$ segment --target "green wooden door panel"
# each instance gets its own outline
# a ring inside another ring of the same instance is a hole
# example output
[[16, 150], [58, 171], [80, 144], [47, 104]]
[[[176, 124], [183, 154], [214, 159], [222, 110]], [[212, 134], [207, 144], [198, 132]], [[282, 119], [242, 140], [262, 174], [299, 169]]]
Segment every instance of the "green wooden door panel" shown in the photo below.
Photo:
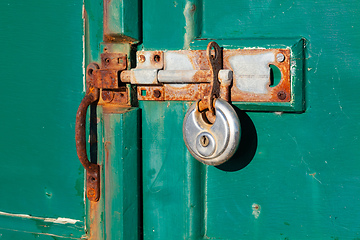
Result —
[[[193, 2], [203, 15], [200, 39], [227, 39], [234, 44], [244, 39], [249, 47], [257, 47], [260, 41], [285, 39], [300, 36], [306, 39], [306, 58], [304, 71], [306, 84], [306, 112], [302, 114], [260, 113], [250, 112], [246, 113], [250, 121], [243, 123], [242, 128], [253, 129], [244, 138], [253, 142], [247, 149], [241, 148], [243, 156], [232, 160], [226, 166], [214, 167], [206, 167], [201, 179], [192, 181], [200, 189], [196, 194], [205, 193], [200, 202], [203, 206], [204, 219], [198, 220], [198, 230], [205, 229], [204, 238], [219, 239], [309, 239], [354, 239], [359, 237], [359, 229], [357, 225], [359, 203], [359, 141], [358, 137], [360, 130], [357, 92], [360, 86], [355, 76], [360, 75], [358, 66], [360, 55], [358, 22], [360, 5], [358, 1], [317, 1], [299, 1], [295, 2], [271, 1], [264, 3], [249, 1], [228, 1], [220, 3], [215, 1]], [[145, 239], [161, 239], [156, 236], [174, 239], [184, 239], [186, 231], [181, 223], [183, 232], [166, 230], [174, 228], [173, 222], [184, 223], [190, 220], [184, 209], [192, 208], [184, 199], [189, 193], [182, 184], [186, 181], [186, 174], [180, 175], [179, 162], [183, 162], [183, 167], [191, 161], [181, 154], [184, 147], [181, 137], [181, 113], [176, 121], [172, 115], [166, 113], [163, 122], [153, 121], [157, 125], [143, 134], [168, 125], [176, 123], [171, 132], [179, 137], [177, 145], [179, 156], [159, 155], [155, 158], [149, 156], [149, 162], [156, 163], [163, 168], [144, 165], [144, 181], [147, 172], [153, 172], [153, 176], [160, 176], [164, 173], [172, 171], [179, 178], [179, 182], [168, 196], [179, 194], [178, 201], [183, 198], [183, 209], [175, 214], [169, 213], [168, 204], [169, 198], [164, 194], [168, 188], [169, 180], [158, 178], [157, 185], [164, 187], [152, 192], [152, 197], [147, 199], [144, 189], [144, 208], [153, 207], [144, 212]], [[150, 20], [154, 7], [147, 0], [144, 4], [144, 19], [148, 20], [144, 25], [144, 42], [142, 47], [146, 49], [180, 49], [184, 46], [187, 18], [182, 14], [188, 2], [167, 3], [158, 8], [156, 16]], [[164, 132], [162, 141], [157, 141], [157, 147], [167, 149], [170, 139], [175, 137], [169, 132]], [[159, 235], [147, 233], [146, 225], [158, 225]], [[250, 161], [244, 156], [251, 156], [254, 150], [254, 156], [245, 168], [241, 162]], [[155, 208], [157, 212], [151, 214], [153, 218], [147, 221], [146, 214]], [[177, 20], [159, 21], [167, 18], [168, 13], [174, 15]], [[150, 199], [157, 199], [156, 204], [148, 206], [146, 201], [154, 202]], [[247, 144], [243, 138], [240, 145]], [[156, 151], [151, 145], [147, 148]]]
[[117, 239], [122, 240], [139, 239], [138, 234], [139, 215], [140, 207], [139, 192], [141, 183], [140, 180], [140, 172], [139, 129], [139, 109], [135, 108], [117, 110], [108, 112], [104, 108], [103, 113], [104, 128], [103, 131], [104, 140], [103, 138], [104, 150], [104, 191], [105, 207], [104, 211], [105, 217], [105, 233], [107, 239]]
[[197, 239], [203, 235], [204, 231], [203, 227], [204, 219], [202, 173], [203, 166], [198, 162], [193, 159], [183, 143], [182, 130], [182, 121], [187, 109], [191, 105], [187, 102], [141, 102], [140, 106], [142, 109], [142, 135], [143, 201], [143, 225], [144, 239]]
[[[83, 27], [82, 18], [82, 1], [37, 1], [0, 1], [0, 46], [1, 44], [0, 61], [2, 91], [1, 112], [1, 138], [0, 151], [1, 157], [0, 182], [0, 233], [1, 239], [34, 239], [30, 232], [37, 236], [44, 234], [52, 234], [56, 236], [79, 238], [85, 234], [84, 225], [84, 171], [76, 156], [74, 133], [76, 109], [83, 95], [82, 44]], [[57, 224], [42, 220], [46, 218], [54, 221], [60, 217], [69, 219], [75, 224]], [[15, 214], [29, 215], [29, 217], [20, 217]], [[4, 229], [17, 231], [12, 233]]]

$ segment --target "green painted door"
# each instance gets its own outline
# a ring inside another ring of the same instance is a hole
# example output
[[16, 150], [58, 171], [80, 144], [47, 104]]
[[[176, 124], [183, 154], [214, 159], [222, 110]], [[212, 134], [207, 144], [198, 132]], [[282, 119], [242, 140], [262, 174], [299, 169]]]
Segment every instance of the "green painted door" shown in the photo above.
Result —
[[0, 79], [2, 87], [1, 113], [0, 156], [1, 161], [0, 174], [0, 239], [8, 240], [45, 239], [79, 239], [85, 235], [84, 170], [77, 158], [74, 138], [76, 109], [83, 95], [83, 39], [82, 0], [50, 1], [45, 0], [29, 1], [25, 0], [13, 1], [0, 1]]
[[[305, 56], [302, 67], [305, 102], [305, 111], [300, 113], [263, 111], [246, 111], [246, 104], [234, 102], [242, 127], [241, 140], [238, 151], [230, 161], [217, 167], [203, 165], [192, 157], [185, 146], [182, 135], [182, 121], [191, 102], [157, 101], [140, 101], [137, 107], [125, 113], [110, 111], [98, 106], [98, 125], [100, 137], [99, 146], [99, 161], [105, 169], [104, 181], [108, 181], [102, 190], [102, 197], [98, 206], [93, 205], [88, 214], [93, 232], [93, 239], [310, 239], [360, 239], [359, 213], [360, 207], [360, 153], [359, 149], [360, 115], [358, 104], [360, 50], [360, 2], [356, 0], [340, 1], [285, 1], [279, 0], [269, 1], [166, 1], [142, 1], [138, 8], [126, 1], [113, 1], [113, 19], [123, 19], [119, 22], [113, 21], [111, 26], [118, 26], [124, 34], [138, 40], [138, 44], [133, 45], [138, 51], [149, 50], [205, 49], [206, 43], [212, 40], [217, 41], [224, 49], [243, 48], [273, 47], [273, 43], [286, 47], [303, 39]], [[87, 63], [100, 60], [103, 43], [102, 0], [89, 0], [85, 3], [86, 15], [86, 43]], [[139, 30], [137, 35], [126, 28], [131, 23], [131, 27]], [[126, 15], [126, 11], [134, 13], [133, 18]], [[138, 164], [122, 164], [131, 161]], [[130, 181], [135, 177], [139, 182]], [[131, 176], [125, 175], [131, 170]]]

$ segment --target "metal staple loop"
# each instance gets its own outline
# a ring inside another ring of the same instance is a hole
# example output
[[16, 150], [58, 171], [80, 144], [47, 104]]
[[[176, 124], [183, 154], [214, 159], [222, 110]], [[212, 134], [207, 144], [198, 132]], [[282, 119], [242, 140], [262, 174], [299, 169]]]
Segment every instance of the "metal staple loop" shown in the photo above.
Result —
[[[211, 83], [211, 91], [208, 104], [209, 110], [210, 111], [214, 114], [215, 114], [214, 101], [214, 99], [219, 97], [220, 95], [220, 83], [218, 79], [218, 74], [220, 70], [222, 67], [222, 54], [220, 46], [215, 42], [210, 42], [207, 47], [207, 57], [209, 61], [210, 65], [210, 69], [212, 73], [213, 79]], [[214, 55], [211, 54], [212, 48], [214, 49]]]
[[[211, 88], [209, 96], [206, 96], [198, 102], [198, 110], [201, 112], [207, 109], [213, 114], [211, 115], [215, 115], [215, 111], [214, 102], [215, 99], [220, 97], [220, 83], [218, 77], [219, 71], [221, 70], [222, 66], [222, 51], [219, 45], [215, 42], [210, 42], [207, 47], [207, 48], [206, 52], [209, 63], [212, 80], [210, 83], [210, 88]], [[212, 53], [212, 49], [214, 49], [213, 55]]]

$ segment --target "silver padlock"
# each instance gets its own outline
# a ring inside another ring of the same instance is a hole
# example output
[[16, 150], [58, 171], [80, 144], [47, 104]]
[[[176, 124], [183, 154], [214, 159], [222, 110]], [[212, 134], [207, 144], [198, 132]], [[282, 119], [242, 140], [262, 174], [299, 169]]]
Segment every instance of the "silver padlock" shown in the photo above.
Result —
[[192, 156], [202, 163], [215, 166], [224, 163], [232, 157], [236, 151], [240, 141], [240, 122], [235, 111], [229, 103], [222, 99], [220, 98], [215, 100], [215, 108], [216, 118], [213, 124], [210, 123], [204, 119], [204, 114], [198, 111], [198, 102], [191, 105], [185, 116], [183, 123], [183, 135], [184, 141], [188, 149]]

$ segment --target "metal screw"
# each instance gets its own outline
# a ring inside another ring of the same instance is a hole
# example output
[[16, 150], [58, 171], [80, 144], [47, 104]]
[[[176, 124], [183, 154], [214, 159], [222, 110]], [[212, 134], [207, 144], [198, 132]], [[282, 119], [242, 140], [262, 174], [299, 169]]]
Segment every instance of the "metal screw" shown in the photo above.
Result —
[[93, 75], [93, 70], [94, 69], [90, 68], [88, 70], [88, 75], [91, 76]]
[[203, 147], [207, 147], [209, 144], [209, 140], [207, 136], [205, 135], [203, 135], [200, 139], [200, 143]]
[[112, 101], [114, 97], [114, 93], [111, 91], [105, 91], [103, 90], [101, 95], [103, 100], [103, 101], [108, 102], [108, 103]]
[[155, 98], [159, 98], [161, 96], [161, 92], [158, 90], [154, 90], [153, 94]]
[[286, 98], [286, 93], [284, 91], [280, 91], [277, 93], [277, 97], [281, 100], [285, 100]]
[[95, 195], [96, 193], [94, 188], [91, 188], [87, 191], [88, 197], [95, 197]]
[[279, 62], [283, 62], [285, 60], [285, 56], [281, 53], [278, 53], [276, 57], [276, 60]]
[[144, 55], [139, 55], [138, 60], [140, 63], [144, 63], [145, 61], [146, 60]]
[[159, 55], [155, 55], [154, 58], [155, 63], [156, 62], [160, 62], [160, 56]]

